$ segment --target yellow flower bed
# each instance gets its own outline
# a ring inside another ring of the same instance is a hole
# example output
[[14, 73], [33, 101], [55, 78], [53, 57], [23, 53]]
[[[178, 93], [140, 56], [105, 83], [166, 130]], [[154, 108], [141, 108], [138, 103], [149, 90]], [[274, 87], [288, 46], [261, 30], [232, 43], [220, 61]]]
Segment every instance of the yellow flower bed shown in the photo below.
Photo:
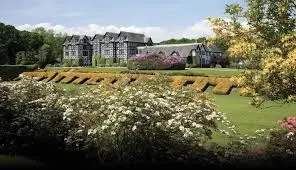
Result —
[[82, 84], [88, 81], [90, 78], [86, 77], [80, 77], [76, 79], [73, 81], [73, 84]]
[[248, 87], [242, 87], [241, 89], [240, 87], [239, 94], [241, 96], [250, 97], [254, 97], [256, 93], [255, 94], [255, 90]]
[[195, 89], [197, 92], [201, 92], [205, 91], [209, 84], [208, 79], [208, 77], [198, 77], [196, 81], [196, 84]]
[[79, 77], [75, 76], [65, 76], [67, 77], [62, 80], [61, 79], [61, 83], [66, 84], [68, 84], [72, 82]]
[[45, 80], [47, 81], [52, 79], [59, 73], [55, 72], [24, 72], [23, 75], [26, 78], [36, 78], [37, 81]]
[[183, 86], [186, 80], [185, 80], [184, 76], [177, 76], [175, 77], [174, 78], [174, 82], [173, 80], [172, 87], [175, 88], [179, 88]]
[[104, 80], [104, 78], [100, 77], [95, 77], [88, 79], [85, 83], [88, 85], [96, 85], [100, 83], [100, 82]]
[[218, 83], [217, 81], [217, 84], [213, 90], [213, 93], [216, 94], [226, 95], [229, 94], [233, 86], [233, 83], [228, 79], [217, 79]]
[[[83, 84], [94, 85], [101, 84], [104, 86], [120, 87], [128, 85], [132, 83], [137, 83], [141, 81], [151, 77], [156, 77], [152, 75], [132, 74], [127, 74], [105, 73], [95, 73], [73, 72], [48, 72], [50, 71], [42, 72], [25, 72], [23, 77], [38, 77], [39, 80], [45, 79], [47, 81], [57, 82], [64, 83]], [[213, 94], [220, 94], [225, 95], [230, 93], [232, 87], [236, 87], [238, 83], [229, 78], [217, 77], [206, 77], [184, 76], [164, 76], [169, 78], [168, 80], [172, 82], [171, 84], [172, 88], [180, 88], [186, 86], [194, 89], [198, 92], [204, 92], [208, 86], [215, 86], [213, 90]], [[248, 95], [245, 88], [240, 89], [240, 95]]]

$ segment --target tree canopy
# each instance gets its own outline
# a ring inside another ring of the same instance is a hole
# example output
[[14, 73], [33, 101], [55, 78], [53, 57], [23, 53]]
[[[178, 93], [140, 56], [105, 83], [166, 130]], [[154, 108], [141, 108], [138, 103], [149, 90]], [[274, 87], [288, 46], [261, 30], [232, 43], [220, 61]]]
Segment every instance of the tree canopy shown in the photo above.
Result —
[[[246, 87], [248, 89], [252, 89], [258, 94], [262, 94], [272, 99], [276, 99], [291, 98], [291, 96], [296, 96], [296, 81], [295, 77], [296, 73], [296, 58], [295, 54], [296, 48], [296, 5], [295, 0], [283, 0], [279, 1], [275, 0], [246, 0], [247, 4], [247, 8], [245, 9], [238, 4], [226, 5], [225, 12], [228, 16], [229, 19], [221, 18], [209, 18], [210, 23], [213, 25], [213, 30], [216, 35], [208, 40], [213, 43], [222, 45], [225, 49], [232, 60], [237, 62], [240, 61], [247, 63], [252, 70], [246, 73], [239, 80], [242, 86]], [[243, 24], [244, 22], [248, 24]]]
[[206, 41], [206, 38], [204, 37], [199, 37], [201, 38], [193, 39], [183, 38], [179, 39], [175, 39], [173, 38], [168, 40], [162, 41], [161, 40], [160, 44], [177, 44], [192, 43], [202, 43]]
[[50, 54], [53, 59], [47, 60], [50, 64], [55, 63], [57, 59], [62, 57], [62, 47], [63, 39], [67, 35], [57, 34], [52, 30], [46, 30], [41, 27], [35, 29], [30, 32], [28, 31], [23, 31], [17, 30], [14, 26], [8, 25], [3, 24], [5, 23], [0, 23], [0, 64], [36, 64], [41, 47], [45, 44], [49, 45], [51, 53]]

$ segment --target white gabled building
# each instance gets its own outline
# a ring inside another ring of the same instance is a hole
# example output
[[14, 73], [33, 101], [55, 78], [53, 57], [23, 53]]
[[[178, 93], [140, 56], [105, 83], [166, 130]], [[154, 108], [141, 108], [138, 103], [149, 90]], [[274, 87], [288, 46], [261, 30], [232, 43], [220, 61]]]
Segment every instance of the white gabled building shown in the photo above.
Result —
[[144, 53], [152, 53], [168, 55], [177, 55], [186, 58], [187, 63], [190, 64], [200, 65], [201, 67], [210, 65], [212, 57], [216, 56], [217, 57], [223, 57], [223, 53], [217, 48], [213, 46], [211, 46], [207, 47], [205, 44], [201, 43], [192, 43], [188, 44], [178, 44], [158, 45], [151, 46], [139, 47], [137, 48], [139, 54]]

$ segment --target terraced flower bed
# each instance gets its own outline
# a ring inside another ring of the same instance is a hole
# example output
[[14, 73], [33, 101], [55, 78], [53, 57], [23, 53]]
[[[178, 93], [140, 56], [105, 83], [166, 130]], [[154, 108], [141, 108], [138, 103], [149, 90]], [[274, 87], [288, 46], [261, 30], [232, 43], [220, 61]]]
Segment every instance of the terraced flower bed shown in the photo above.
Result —
[[[128, 85], [128, 84], [137, 82], [155, 75], [133, 74], [106, 73], [94, 73], [72, 72], [53, 72], [48, 71], [44, 72], [23, 72], [24, 78], [34, 78], [39, 81], [53, 82], [58, 83], [69, 84], [71, 83], [79, 85], [79, 84], [96, 85], [102, 84], [105, 85], [111, 85], [115, 87], [124, 86]], [[180, 88], [186, 86], [193, 88], [198, 92], [203, 92], [210, 86], [214, 86], [213, 93], [219, 95], [228, 95], [231, 91], [233, 87], [237, 87], [238, 86], [227, 77], [213, 77], [215, 76], [210, 77], [182, 76], [166, 76], [171, 82], [172, 88]]]

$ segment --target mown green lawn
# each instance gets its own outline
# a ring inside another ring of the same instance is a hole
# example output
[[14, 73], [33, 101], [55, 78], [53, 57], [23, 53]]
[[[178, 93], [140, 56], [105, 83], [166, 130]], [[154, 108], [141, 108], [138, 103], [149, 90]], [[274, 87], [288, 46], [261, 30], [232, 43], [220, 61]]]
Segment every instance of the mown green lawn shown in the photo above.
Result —
[[[135, 72], [155, 74], [178, 75], [195, 75], [220, 76], [232, 76], [237, 75], [246, 70], [241, 69], [241, 70], [236, 69], [224, 68], [187, 68], [189, 69], [181, 70], [138, 70]], [[48, 70], [54, 71], [63, 70], [69, 70], [85, 72], [98, 72], [117, 73], [126, 72], [129, 70], [125, 67], [71, 67], [49, 67], [45, 69]], [[132, 70], [131, 73], [133, 72]]]
[[[267, 128], [275, 128], [280, 126], [276, 122], [288, 116], [296, 116], [296, 104], [290, 103], [282, 103], [278, 101], [267, 101], [263, 103], [262, 108], [257, 108], [249, 104], [253, 98], [249, 97], [242, 97], [238, 95], [238, 89], [233, 89], [230, 95], [215, 95], [211, 93], [211, 86], [206, 92], [213, 100], [216, 105], [218, 110], [224, 112], [232, 123], [238, 128], [238, 133], [243, 134], [254, 135], [256, 129], [257, 130]], [[214, 141], [221, 143], [225, 143], [226, 138], [216, 134], [214, 136]]]

